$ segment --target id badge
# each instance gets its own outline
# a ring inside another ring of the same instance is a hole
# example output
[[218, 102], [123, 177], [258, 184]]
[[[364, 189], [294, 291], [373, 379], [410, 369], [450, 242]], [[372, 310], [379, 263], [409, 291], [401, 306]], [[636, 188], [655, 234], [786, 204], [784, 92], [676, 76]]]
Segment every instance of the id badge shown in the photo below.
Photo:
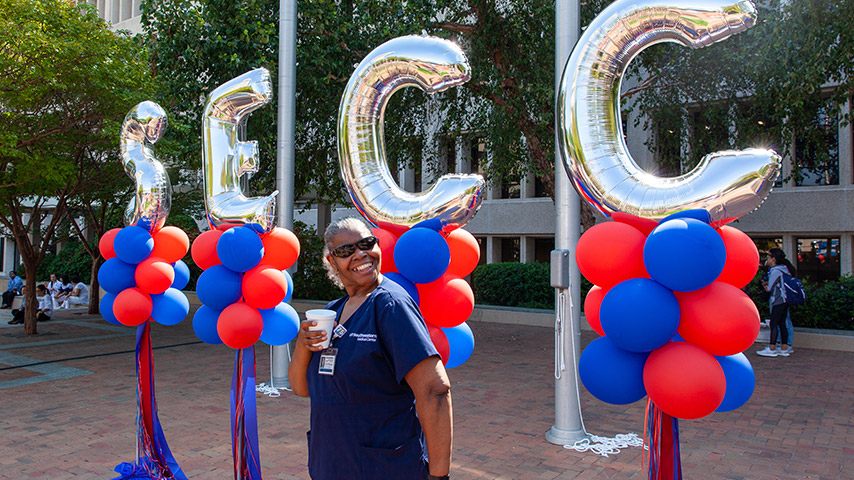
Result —
[[322, 351], [319, 361], [319, 366], [318, 373], [322, 375], [330, 375], [330, 376], [334, 374], [335, 364], [337, 352], [337, 348], [328, 348]]

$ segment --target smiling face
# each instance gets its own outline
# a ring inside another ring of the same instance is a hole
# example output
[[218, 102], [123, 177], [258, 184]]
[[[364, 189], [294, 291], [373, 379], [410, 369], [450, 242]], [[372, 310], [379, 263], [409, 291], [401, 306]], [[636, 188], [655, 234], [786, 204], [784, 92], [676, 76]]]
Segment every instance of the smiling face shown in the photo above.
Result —
[[[346, 290], [351, 296], [361, 290], [369, 289], [371, 290], [377, 286], [379, 282], [381, 259], [381, 253], [378, 243], [369, 250], [363, 250], [356, 248], [353, 254], [345, 258], [335, 257], [327, 254], [327, 259], [334, 268]], [[332, 249], [345, 244], [352, 244], [371, 234], [352, 230], [345, 229], [338, 232], [332, 239], [330, 243]]]

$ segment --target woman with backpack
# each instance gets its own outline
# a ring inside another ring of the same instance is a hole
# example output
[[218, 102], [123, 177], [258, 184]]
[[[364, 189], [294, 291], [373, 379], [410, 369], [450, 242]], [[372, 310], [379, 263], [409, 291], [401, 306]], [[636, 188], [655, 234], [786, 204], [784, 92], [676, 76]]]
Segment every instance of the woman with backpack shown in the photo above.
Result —
[[[789, 333], [786, 323], [788, 311], [785, 294], [785, 288], [783, 284], [783, 275], [792, 275], [794, 267], [790, 270], [791, 263], [786, 260], [784, 252], [780, 249], [774, 248], [769, 251], [769, 255], [766, 261], [766, 266], [769, 267], [768, 280], [762, 282], [763, 287], [770, 293], [771, 314], [770, 319], [770, 343], [768, 347], [757, 352], [758, 355], [768, 357], [789, 356]], [[780, 349], [776, 349], [778, 327], [782, 345]]]

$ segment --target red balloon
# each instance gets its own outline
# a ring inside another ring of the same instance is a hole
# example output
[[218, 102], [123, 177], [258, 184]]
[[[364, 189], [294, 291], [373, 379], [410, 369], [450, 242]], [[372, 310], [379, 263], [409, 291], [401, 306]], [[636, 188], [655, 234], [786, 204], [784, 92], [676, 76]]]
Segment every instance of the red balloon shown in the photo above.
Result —
[[264, 248], [264, 254], [261, 260], [260, 264], [270, 265], [280, 270], [285, 270], [291, 267], [296, 261], [300, 252], [300, 244], [298, 239], [294, 233], [287, 229], [279, 227], [275, 227], [270, 233], [261, 238]]
[[666, 413], [676, 418], [689, 419], [696, 419], [714, 412], [723, 401], [726, 388], [726, 380], [722, 367], [713, 356], [699, 347], [685, 342], [671, 342], [651, 352], [644, 366], [643, 381], [650, 400]]
[[164, 292], [172, 285], [175, 276], [174, 267], [163, 258], [149, 257], [137, 265], [135, 272], [135, 281], [140, 289], [149, 294], [159, 294]]
[[224, 231], [220, 230], [209, 230], [199, 235], [193, 242], [191, 250], [191, 256], [198, 267], [205, 270], [212, 266], [222, 264], [217, 255], [216, 249], [217, 241]]
[[614, 221], [633, 226], [647, 236], [658, 226], [658, 222], [651, 219], [636, 216], [621, 212], [615, 212], [611, 214]]
[[605, 336], [604, 330], [602, 328], [599, 317], [599, 312], [602, 301], [607, 291], [598, 286], [593, 286], [588, 293], [585, 299], [584, 306], [584, 314], [587, 321], [593, 330], [601, 336]]
[[373, 235], [377, 238], [381, 251], [381, 273], [387, 273], [398, 272], [394, 260], [394, 249], [398, 236], [390, 231], [379, 228], [372, 228], [371, 231]]
[[685, 341], [692, 343], [717, 356], [728, 356], [743, 352], [755, 342], [760, 328], [760, 316], [754, 303], [744, 292], [730, 284], [717, 281], [704, 288], [690, 292], [674, 292], [679, 303], [681, 314], [678, 332]]
[[426, 321], [442, 328], [448, 328], [456, 326], [467, 320], [473, 311], [474, 305], [474, 296], [471, 288], [465, 280], [453, 274], [446, 273], [441, 277], [432, 283], [416, 285], [420, 298], [419, 306]]
[[119, 228], [116, 228], [106, 231], [103, 236], [99, 240], [99, 250], [103, 258], [107, 260], [116, 256], [113, 246], [114, 239], [116, 235], [121, 229]]
[[228, 306], [221, 312], [217, 322], [217, 331], [220, 337], [225, 344], [232, 348], [239, 349], [251, 347], [259, 340], [263, 329], [263, 318], [258, 310], [243, 302], [237, 302]]
[[754, 277], [758, 271], [760, 258], [759, 253], [752, 239], [740, 230], [729, 226], [722, 226], [717, 230], [724, 242], [726, 250], [726, 259], [724, 268], [717, 281], [725, 282], [739, 288], [745, 287]]
[[171, 264], [183, 258], [187, 253], [190, 247], [190, 242], [186, 233], [178, 227], [172, 226], [165, 226], [153, 236], [154, 242], [154, 246], [151, 257], [159, 257]]
[[470, 233], [462, 228], [458, 228], [450, 233], [446, 238], [451, 253], [451, 257], [447, 272], [463, 277], [469, 275], [477, 267], [480, 257], [480, 247], [475, 237]]
[[577, 244], [576, 257], [579, 270], [587, 279], [596, 285], [607, 289], [625, 280], [638, 277], [649, 278], [643, 263], [643, 248], [646, 236], [634, 227], [618, 222], [605, 222], [593, 226], [582, 235]]
[[140, 325], [149, 319], [153, 309], [152, 299], [149, 294], [138, 288], [127, 288], [119, 293], [114, 300], [113, 305], [113, 313], [117, 320], [121, 323], [128, 326], [136, 326]]
[[243, 278], [242, 287], [244, 301], [251, 306], [260, 309], [268, 309], [273, 308], [283, 301], [287, 293], [287, 281], [283, 272], [274, 266], [262, 264], [246, 272]]
[[450, 353], [450, 348], [449, 343], [445, 334], [440, 328], [428, 322], [426, 324], [433, 344], [439, 353], [443, 364], [446, 365], [448, 361]]

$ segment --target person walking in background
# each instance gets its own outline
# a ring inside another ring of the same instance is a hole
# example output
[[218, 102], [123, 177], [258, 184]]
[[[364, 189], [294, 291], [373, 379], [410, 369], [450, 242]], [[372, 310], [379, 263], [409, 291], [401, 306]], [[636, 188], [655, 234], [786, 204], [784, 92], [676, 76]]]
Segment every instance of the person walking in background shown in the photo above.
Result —
[[[758, 355], [767, 357], [788, 356], [789, 342], [786, 320], [788, 312], [788, 307], [786, 303], [785, 290], [783, 283], [783, 274], [791, 274], [786, 264], [785, 254], [779, 249], [770, 249], [766, 264], [769, 268], [767, 281], [762, 282], [763, 287], [770, 293], [771, 312], [770, 319], [770, 339], [769, 346], [757, 352]], [[776, 348], [778, 329], [780, 334], [781, 348]]]
[[[38, 298], [38, 309], [36, 313], [37, 321], [41, 322], [50, 320], [52, 313], [52, 299], [47, 289], [44, 285], [40, 284], [36, 286], [36, 291]], [[24, 307], [12, 310], [13, 319], [7, 323], [11, 324], [24, 324]]]
[[81, 282], [79, 276], [73, 275], [71, 279], [73, 286], [72, 290], [62, 303], [62, 308], [69, 308], [70, 306], [81, 305], [89, 305], [89, 290], [85, 283]]
[[9, 274], [10, 279], [8, 283], [7, 289], [2, 295], [2, 305], [0, 305], [0, 309], [6, 309], [10, 308], [16, 296], [21, 294], [21, 291], [23, 287], [23, 282], [21, 278], [17, 276], [16, 271], [10, 271]]
[[308, 330], [317, 321], [302, 321], [294, 354], [289, 367], [289, 377], [294, 394], [311, 398], [311, 430], [307, 433], [309, 476], [315, 480], [373, 480], [378, 479], [447, 480], [450, 468], [453, 427], [450, 383], [418, 307], [404, 289], [380, 274], [381, 252], [376, 239], [364, 223], [356, 218], [345, 218], [329, 226], [324, 237], [324, 264], [331, 278], [345, 289], [347, 296], [330, 303], [326, 308], [337, 312], [336, 325], [329, 349], [318, 345], [328, 337], [325, 332]]

